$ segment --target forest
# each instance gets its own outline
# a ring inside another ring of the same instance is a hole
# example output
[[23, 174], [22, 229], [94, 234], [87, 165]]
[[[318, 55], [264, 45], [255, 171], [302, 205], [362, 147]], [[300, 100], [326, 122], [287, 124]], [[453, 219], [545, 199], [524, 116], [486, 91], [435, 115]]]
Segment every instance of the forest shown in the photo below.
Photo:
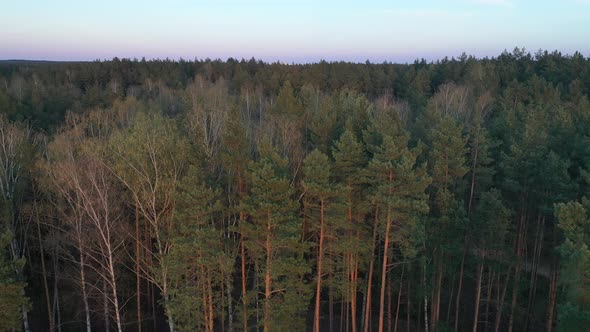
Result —
[[256, 60], [173, 60], [117, 59], [87, 62], [0, 61], [0, 331], [224, 331], [330, 331], [345, 332], [394, 331], [590, 331], [590, 56], [518, 49], [489, 58], [461, 57], [405, 64], [332, 62], [304, 64], [267, 63]]

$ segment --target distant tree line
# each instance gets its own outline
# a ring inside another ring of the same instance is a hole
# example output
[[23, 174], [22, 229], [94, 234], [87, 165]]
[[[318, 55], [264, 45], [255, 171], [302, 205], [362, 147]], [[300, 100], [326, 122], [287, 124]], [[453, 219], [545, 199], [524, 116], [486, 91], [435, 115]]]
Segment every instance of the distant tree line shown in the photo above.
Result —
[[428, 63], [422, 59], [411, 64], [323, 62], [312, 64], [271, 64], [253, 60], [114, 60], [89, 62], [0, 62], [0, 331], [317, 331], [585, 331], [590, 325], [590, 57], [538, 51], [535, 55], [516, 49], [493, 58], [478, 59], [467, 56]]

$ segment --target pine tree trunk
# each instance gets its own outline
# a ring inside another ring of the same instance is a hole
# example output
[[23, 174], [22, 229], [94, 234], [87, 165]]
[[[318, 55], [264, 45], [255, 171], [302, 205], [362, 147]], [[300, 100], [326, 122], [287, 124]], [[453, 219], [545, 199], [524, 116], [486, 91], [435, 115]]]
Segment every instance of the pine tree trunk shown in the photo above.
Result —
[[320, 332], [320, 319], [321, 297], [321, 289], [322, 267], [323, 254], [324, 248], [323, 249], [324, 237], [324, 201], [322, 198], [320, 201], [320, 235], [319, 239], [318, 260], [317, 265], [316, 296], [315, 300], [314, 323], [314, 332]]
[[372, 281], [374, 266], [374, 262], [372, 261], [371, 260], [369, 268], [369, 272], [367, 280], [367, 290], [365, 304], [364, 320], [363, 327], [363, 331], [365, 332], [369, 332], [370, 330], [371, 318], [371, 300], [372, 302], [371, 296]]
[[458, 331], [459, 325], [459, 314], [461, 306], [461, 292], [463, 289], [463, 277], [465, 274], [465, 257], [467, 254], [467, 242], [464, 238], [463, 243], [463, 256], [461, 259], [461, 268], [459, 272], [459, 284], [457, 287], [457, 294], [455, 302], [455, 331]]
[[[241, 259], [241, 275], [242, 297], [242, 304], [243, 308], [242, 311], [243, 327], [243, 331], [248, 332], [248, 310], [247, 287], [247, 276], [245, 256], [245, 248], [244, 239], [242, 236], [240, 241]], [[242, 217], [241, 215], [241, 220], [243, 220]]]
[[401, 305], [401, 298], [404, 274], [405, 272], [405, 265], [406, 264], [402, 265], [402, 271], [400, 279], [399, 291], [398, 293], [396, 310], [394, 326], [393, 332], [397, 332], [399, 313]]
[[340, 310], [340, 314], [339, 331], [341, 332], [345, 332], [344, 329], [344, 319], [345, 313], [344, 315], [345, 310], [345, 306], [344, 303], [341, 303]]
[[[476, 176], [477, 162], [478, 158], [479, 146], [479, 136], [476, 136], [474, 148], [474, 156], [472, 165], [472, 169], [470, 191], [469, 199], [468, 204], [468, 217], [470, 217], [472, 209], [473, 201], [475, 194]], [[463, 255], [461, 265], [460, 273], [459, 282], [456, 299], [455, 318], [455, 331], [458, 331], [459, 319], [460, 305], [464, 272], [464, 268], [465, 260], [467, 252], [467, 243], [464, 239]]]
[[[243, 331], [248, 332], [248, 310], [247, 287], [247, 276], [246, 265], [245, 244], [245, 240], [242, 234], [240, 240], [241, 265], [242, 307]], [[241, 202], [243, 200], [244, 192], [244, 183], [241, 170], [238, 170], [238, 194]], [[240, 228], [246, 220], [244, 211], [240, 211], [239, 216]], [[250, 113], [249, 104], [249, 94], [248, 96], [248, 108], [248, 113]]]
[[527, 331], [528, 329], [530, 318], [530, 313], [531, 307], [534, 302], [534, 296], [537, 273], [538, 260], [540, 252], [539, 243], [539, 237], [541, 233], [541, 216], [539, 213], [537, 220], [535, 230], [535, 240], [533, 248], [533, 254], [531, 270], [529, 284], [529, 291], [526, 311], [525, 320], [525, 326], [524, 331]]
[[371, 302], [372, 283], [374, 267], [375, 253], [376, 242], [377, 232], [378, 212], [378, 208], [376, 208], [375, 215], [375, 221], [373, 229], [373, 234], [371, 252], [371, 256], [369, 266], [369, 270], [367, 280], [366, 304], [365, 308], [364, 319], [364, 332], [368, 332], [370, 329]]
[[[353, 256], [353, 274], [351, 286], [351, 295], [350, 293], [351, 300], [351, 316], [352, 332], [357, 332], [357, 296], [358, 274], [358, 257], [355, 259]], [[358, 240], [359, 234], [357, 230], [357, 238]]]
[[408, 297], [407, 304], [407, 332], [410, 332], [411, 324], [410, 325], [411, 319], [411, 307], [412, 309], [411, 302], [411, 278], [407, 278], [408, 282], [407, 287], [407, 299]]
[[435, 295], [433, 303], [433, 317], [432, 328], [433, 332], [437, 330], [437, 326], [440, 318], [440, 303], [442, 283], [442, 278], [443, 274], [442, 267], [442, 262], [443, 256], [441, 252], [437, 260], [437, 275], [436, 284]]
[[[431, 283], [430, 298], [430, 328], [432, 332], [436, 332], [434, 320], [435, 310], [436, 310], [435, 293], [436, 284], [437, 276], [436, 270], [435, 268], [435, 273], [433, 279]], [[436, 259], [432, 261], [436, 262]]]
[[473, 200], [475, 192], [476, 178], [476, 171], [477, 167], [479, 139], [476, 139], [474, 149], [474, 157], [472, 165], [472, 176], [471, 180], [470, 193], [468, 205], [468, 216], [472, 215], [471, 214]]
[[264, 332], [270, 332], [270, 315], [271, 281], [271, 245], [270, 241], [271, 231], [270, 212], [267, 211], [267, 226], [266, 233], [265, 252], [266, 256], [265, 277], [265, 292], [264, 315]]
[[511, 308], [510, 312], [509, 321], [508, 332], [512, 332], [514, 319], [514, 313], [517, 302], [518, 286], [519, 281], [520, 277], [520, 267], [517, 267], [517, 269], [515, 273], [514, 284], [512, 295]]
[[[422, 313], [424, 306], [422, 305], [422, 301], [419, 301], [418, 306], [418, 313], [416, 317], [417, 330], [420, 331], [421, 331], [422, 323]], [[424, 284], [421, 280], [421, 284], [423, 287], [421, 288], [424, 288]], [[422, 274], [421, 272], [420, 274]], [[423, 278], [419, 278], [421, 279]], [[427, 327], [426, 328], [427, 330]]]
[[[553, 254], [551, 258], [550, 269], [551, 273], [550, 278], [548, 300], [546, 312], [546, 324], [545, 322], [547, 332], [553, 332], [554, 323], [554, 314], [556, 302], [557, 295], [557, 291], [559, 275], [559, 263], [558, 258]], [[556, 232], [552, 229], [548, 243], [548, 246], [553, 247], [555, 246], [555, 242]]]
[[559, 274], [558, 270], [558, 266], [556, 264], [552, 264], [552, 268], [550, 282], [549, 294], [549, 298], [547, 306], [546, 327], [546, 332], [552, 332], [553, 328], [554, 314], [557, 294], [558, 278]]
[[386, 278], [388, 261], [389, 236], [391, 223], [389, 216], [386, 224], [384, 249], [382, 264], [381, 283], [380, 299], [379, 318], [379, 325], [378, 332], [384, 332], [384, 310], [385, 292], [387, 280]]
[[344, 304], [345, 312], [344, 323], [345, 321], [344, 327], [345, 327], [344, 331], [347, 332], [349, 332], [349, 318], [350, 312], [349, 307], [349, 303], [347, 300]]
[[206, 276], [205, 271], [203, 266], [201, 265], [200, 271], [201, 269], [200, 278], [201, 288], [203, 305], [202, 306], [204, 321], [204, 330], [207, 331], [209, 330], [209, 319], [208, 300], [206, 284]]
[[533, 262], [533, 267], [531, 273], [531, 279], [529, 289], [529, 299], [527, 307], [527, 316], [526, 320], [525, 331], [529, 330], [528, 329], [530, 318], [530, 313], [531, 309], [534, 305], [536, 294], [538, 275], [538, 269], [539, 267], [542, 249], [544, 232], [545, 218], [543, 215], [537, 225], [537, 230], [535, 238], [535, 244]]
[[387, 285], [387, 331], [391, 331], [392, 327], [392, 299], [393, 295], [392, 286], [393, 278], [389, 281]]
[[225, 305], [225, 300], [224, 295], [226, 294], [225, 291], [225, 281], [224, 274], [223, 270], [221, 270], [220, 277], [221, 282], [220, 283], [221, 289], [220, 294], [221, 292], [220, 299], [221, 300], [220, 309], [221, 314], [220, 316], [221, 332], [225, 332], [225, 309], [224, 311]]
[[260, 298], [258, 294], [260, 294], [260, 278], [258, 268], [259, 270], [258, 261], [254, 259], [254, 288], [256, 291], [255, 300], [256, 324], [255, 324], [257, 332], [259, 331], [260, 321], [260, 310], [259, 306]]
[[[551, 260], [550, 269], [551, 273], [549, 287], [549, 295], [546, 312], [546, 332], [553, 332], [554, 320], [554, 314], [556, 302], [559, 273], [559, 264], [558, 259], [554, 254]], [[553, 230], [550, 235], [548, 246], [553, 247], [555, 246], [555, 238], [556, 232]]]
[[209, 332], [213, 332], [214, 330], [214, 317], [213, 300], [212, 281], [211, 279], [212, 277], [210, 272], [208, 268], [207, 271], [207, 284], [208, 304], [209, 326]]
[[481, 288], [483, 272], [483, 262], [480, 262], [478, 267], [477, 278], [476, 295], [474, 311], [473, 332], [477, 332], [477, 330], [479, 319], [479, 312], [481, 293]]
[[510, 313], [509, 319], [508, 332], [512, 332], [514, 320], [514, 316], [515, 310], [517, 303], [517, 298], [519, 286], [521, 269], [521, 261], [522, 256], [523, 248], [522, 250], [523, 243], [526, 243], [525, 236], [525, 230], [526, 216], [523, 212], [521, 215], [519, 223], [516, 250], [517, 257], [518, 261], [515, 270], [514, 285], [512, 292], [512, 297]]
[[[351, 285], [351, 295], [350, 293], [351, 309], [352, 332], [357, 332], [357, 302], [358, 268], [358, 259], [355, 254], [351, 253], [351, 264], [353, 267]], [[357, 229], [356, 233], [357, 243], [360, 243], [360, 233], [357, 226], [354, 224], [352, 214], [352, 203], [349, 199], [349, 207], [348, 211], [349, 219], [350, 224]]]
[[499, 331], [502, 316], [504, 303], [510, 278], [511, 268], [509, 268], [506, 275], [506, 279], [502, 292], [501, 298], [498, 299], [499, 305], [496, 316], [495, 327], [494, 331], [497, 332]]
[[451, 283], [451, 289], [449, 293], [449, 298], [447, 308], [446, 320], [449, 324], [450, 320], [450, 317], [452, 305], [453, 298], [454, 294], [454, 290], [455, 284], [456, 274], [453, 274], [453, 277]]
[[[329, 330], [333, 332], [334, 314], [334, 297], [333, 282], [332, 277], [333, 279], [333, 274], [331, 270], [328, 275], [328, 280], [329, 286], [328, 290], [329, 312]], [[332, 242], [328, 242], [328, 253], [331, 255], [332, 251], [330, 243]], [[341, 317], [342, 319], [342, 314]]]
[[37, 232], [40, 255], [41, 266], [42, 274], [42, 278], [44, 290], [47, 309], [49, 325], [49, 332], [55, 332], [55, 322], [54, 318], [53, 309], [51, 305], [50, 294], [48, 286], [47, 273], [44, 254], [44, 248], [41, 236], [39, 215], [38, 210], [35, 204], [35, 209]]
[[[424, 328], [425, 332], [429, 332], [428, 313], [428, 297], [425, 291], [424, 293], [423, 299], [424, 301], [424, 321], [425, 325]], [[426, 268], [424, 264], [423, 263], [422, 280], [423, 287], [426, 287]]]
[[[328, 314], [329, 326], [330, 332], [334, 331], [334, 290], [332, 287], [332, 274], [331, 272], [328, 276], [330, 286], [328, 288]], [[340, 317], [342, 318], [343, 315], [341, 313]], [[339, 325], [342, 326], [342, 323]]]
[[455, 323], [454, 325], [455, 331], [458, 331], [459, 323], [460, 304], [461, 300], [462, 289], [464, 274], [465, 261], [466, 257], [467, 249], [467, 244], [465, 239], [464, 238], [463, 252], [460, 269], [459, 279], [455, 306]]
[[362, 304], [361, 313], [362, 311], [361, 320], [361, 331], [364, 331], [365, 312], [366, 306], [366, 301], [367, 297], [366, 296], [366, 291], [365, 293], [364, 291], [362, 300]]
[[492, 269], [490, 265], [488, 268], [488, 278], [487, 295], [485, 307], [485, 317], [486, 321], [484, 330], [487, 331], [489, 326], [488, 321], [490, 312], [489, 310], [491, 299], [491, 297], [493, 290], [494, 271]]
[[[384, 332], [384, 310], [385, 292], [387, 281], [386, 275], [387, 273], [388, 258], [389, 240], [390, 229], [392, 221], [391, 214], [391, 207], [389, 203], [386, 218], [386, 223], [384, 243], [384, 248], [382, 264], [381, 283], [380, 299], [379, 318], [379, 325], [378, 332]], [[392, 194], [393, 172], [390, 169], [388, 177], [389, 184], [388, 193], [390, 197]]]
[[231, 272], [225, 279], [226, 284], [227, 282], [226, 288], [226, 292], [228, 304], [228, 330], [229, 332], [233, 332], [233, 326], [234, 310], [232, 298], [233, 288], [233, 280]]

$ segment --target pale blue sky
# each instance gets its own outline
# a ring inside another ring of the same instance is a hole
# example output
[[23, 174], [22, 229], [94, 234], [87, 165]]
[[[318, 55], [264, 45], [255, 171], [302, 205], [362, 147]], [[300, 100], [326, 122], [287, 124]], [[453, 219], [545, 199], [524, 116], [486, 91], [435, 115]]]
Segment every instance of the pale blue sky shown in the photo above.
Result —
[[118, 57], [190, 59], [199, 58], [259, 58], [267, 61], [300, 62], [331, 60], [408, 62], [421, 57], [432, 60], [447, 56], [457, 56], [464, 52], [478, 56], [495, 56], [505, 49], [511, 50], [517, 45], [533, 52], [539, 49], [556, 50], [571, 54], [577, 50], [588, 56], [590, 52], [590, 0], [448, 0], [444, 1], [322, 0], [281, 1], [277, 0], [219, 0], [215, 1], [157, 0], [0, 0], [0, 59], [94, 60]]

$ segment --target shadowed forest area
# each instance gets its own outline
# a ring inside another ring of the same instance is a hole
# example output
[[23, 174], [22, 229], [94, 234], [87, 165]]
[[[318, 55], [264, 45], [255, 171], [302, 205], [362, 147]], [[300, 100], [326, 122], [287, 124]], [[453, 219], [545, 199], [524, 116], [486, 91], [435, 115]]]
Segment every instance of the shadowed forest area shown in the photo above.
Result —
[[114, 60], [89, 62], [0, 61], [0, 331], [336, 331], [341, 332], [396, 331], [590, 331], [590, 57], [542, 51], [532, 54], [517, 48], [493, 58], [462, 57], [410, 64], [326, 62], [310, 64], [265, 63], [254, 60]]

